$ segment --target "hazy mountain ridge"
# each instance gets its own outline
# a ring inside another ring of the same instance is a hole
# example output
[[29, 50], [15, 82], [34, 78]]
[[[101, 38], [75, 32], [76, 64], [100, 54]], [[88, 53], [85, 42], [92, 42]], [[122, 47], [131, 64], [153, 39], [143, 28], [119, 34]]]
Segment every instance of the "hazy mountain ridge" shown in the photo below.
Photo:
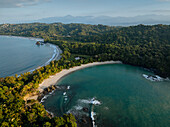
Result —
[[141, 24], [146, 24], [150, 25], [157, 24], [170, 24], [170, 15], [143, 15], [132, 17], [117, 17], [101, 16], [97, 17], [91, 16], [76, 16], [66, 15], [68, 16], [60, 17], [54, 17], [44, 18], [37, 20], [36, 20], [33, 22], [48, 23], [60, 22], [63, 23], [76, 23], [93, 24], [93, 25], [96, 24], [112, 25], [121, 26], [125, 26]]

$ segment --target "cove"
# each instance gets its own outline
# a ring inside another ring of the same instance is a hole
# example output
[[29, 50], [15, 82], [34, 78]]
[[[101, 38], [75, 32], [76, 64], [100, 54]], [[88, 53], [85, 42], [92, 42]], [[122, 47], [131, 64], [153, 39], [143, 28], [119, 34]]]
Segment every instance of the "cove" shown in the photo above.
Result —
[[13, 76], [16, 74], [20, 75], [21, 74], [30, 71], [32, 71], [40, 66], [42, 66], [49, 63], [55, 56], [59, 54], [59, 52], [55, 45], [53, 46], [49, 44], [38, 46], [35, 44], [38, 39], [32, 38], [17, 37], [9, 36], [0, 36], [0, 77]]
[[43, 104], [47, 110], [54, 113], [54, 115], [59, 116], [63, 115], [65, 113], [72, 113], [78, 116], [89, 115], [88, 110], [87, 112], [83, 111], [83, 108], [87, 108], [89, 111], [91, 107], [90, 102], [94, 97], [99, 103], [98, 105], [94, 105], [93, 111], [94, 111], [95, 124], [99, 127], [169, 127], [170, 123], [170, 87], [170, 81], [153, 82], [146, 79], [141, 75], [146, 74], [152, 74], [152, 73], [142, 68], [121, 64], [110, 64], [108, 65], [103, 65], [95, 66], [76, 71], [62, 78], [57, 84], [60, 87], [64, 86], [70, 89], [57, 90], [49, 96], [47, 98]]

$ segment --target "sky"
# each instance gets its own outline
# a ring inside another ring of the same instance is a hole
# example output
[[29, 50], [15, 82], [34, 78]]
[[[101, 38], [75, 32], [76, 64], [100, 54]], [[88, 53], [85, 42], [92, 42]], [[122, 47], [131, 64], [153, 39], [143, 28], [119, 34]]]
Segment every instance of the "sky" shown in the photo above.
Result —
[[170, 15], [170, 0], [0, 0], [0, 23], [17, 22], [36, 20], [38, 19], [50, 17], [62, 17], [67, 15], [78, 16], [96, 16], [94, 17], [101, 16], [122, 17], [131, 17], [141, 15], [149, 15], [153, 14], [160, 15]]

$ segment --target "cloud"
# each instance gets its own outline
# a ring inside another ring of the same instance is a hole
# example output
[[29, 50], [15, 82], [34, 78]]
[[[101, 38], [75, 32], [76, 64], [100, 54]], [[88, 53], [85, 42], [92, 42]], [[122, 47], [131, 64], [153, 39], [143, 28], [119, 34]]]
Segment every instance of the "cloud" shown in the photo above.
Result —
[[28, 6], [36, 5], [42, 3], [46, 2], [50, 2], [50, 0], [0, 0], [0, 8], [14, 8]]

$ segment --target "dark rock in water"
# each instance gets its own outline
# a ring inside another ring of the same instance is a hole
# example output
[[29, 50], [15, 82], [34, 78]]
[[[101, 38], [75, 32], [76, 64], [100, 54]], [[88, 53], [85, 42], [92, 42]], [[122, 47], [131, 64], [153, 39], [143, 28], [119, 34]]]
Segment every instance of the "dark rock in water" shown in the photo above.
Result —
[[156, 75], [149, 75], [143, 74], [143, 77], [151, 81], [163, 81], [163, 78], [160, 77]]
[[37, 99], [38, 101], [42, 101], [41, 100], [44, 96], [44, 94], [40, 94]]
[[56, 86], [55, 85], [51, 85], [53, 86], [49, 86], [47, 89], [46, 87], [42, 93], [45, 95], [49, 94], [51, 92], [56, 89]]
[[154, 75], [151, 77], [156, 78], [158, 78]]
[[54, 89], [58, 88], [56, 85], [52, 85], [56, 88]]
[[47, 92], [51, 92], [52, 91], [51, 87], [48, 87], [47, 90]]
[[51, 88], [53, 90], [55, 90], [56, 89], [54, 85], [52, 85]]
[[83, 107], [83, 111], [86, 112], [88, 112], [89, 111], [87, 107]]
[[36, 45], [40, 45], [41, 44], [38, 40], [36, 43]]
[[91, 118], [85, 115], [80, 117], [76, 116], [75, 116], [77, 120], [77, 126], [80, 127], [92, 127], [93, 126], [92, 123]]
[[80, 120], [83, 122], [81, 123], [87, 124], [87, 120], [84, 118]]
[[46, 87], [44, 90], [44, 91], [48, 91]]
[[48, 90], [46, 89], [44, 89], [43, 94], [46, 94], [44, 95], [48, 94]]
[[55, 88], [51, 86], [49, 87], [44, 89], [43, 94], [47, 94], [53, 90], [54, 88], [55, 90]]
[[44, 42], [42, 41], [38, 41], [37, 40], [36, 45], [44, 45]]

